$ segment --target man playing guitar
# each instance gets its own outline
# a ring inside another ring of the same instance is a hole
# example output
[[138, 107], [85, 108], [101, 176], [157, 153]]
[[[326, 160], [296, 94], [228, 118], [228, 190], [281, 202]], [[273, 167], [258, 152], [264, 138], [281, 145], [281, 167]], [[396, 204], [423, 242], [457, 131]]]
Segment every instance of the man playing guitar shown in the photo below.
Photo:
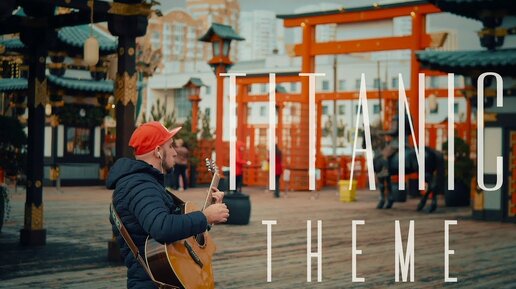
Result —
[[[207, 206], [204, 210], [181, 214], [181, 209], [164, 187], [164, 174], [170, 172], [174, 166], [174, 160], [177, 154], [173, 146], [173, 136], [179, 131], [180, 127], [169, 131], [160, 122], [148, 122], [140, 126], [133, 132], [129, 144], [134, 150], [136, 160], [125, 158], [118, 159], [111, 169], [106, 184], [108, 189], [114, 189], [112, 205], [138, 252], [145, 252], [145, 240], [149, 237], [162, 244], [175, 242], [196, 235], [204, 233], [207, 229], [208, 225], [226, 222], [229, 215], [228, 208], [222, 202], [224, 194], [213, 187], [211, 193], [214, 204]], [[121, 236], [116, 219], [111, 213], [110, 219], [113, 230], [121, 249], [121, 255], [128, 269], [127, 276], [127, 288], [157, 288], [140, 260], [132, 253], [128, 244]]]

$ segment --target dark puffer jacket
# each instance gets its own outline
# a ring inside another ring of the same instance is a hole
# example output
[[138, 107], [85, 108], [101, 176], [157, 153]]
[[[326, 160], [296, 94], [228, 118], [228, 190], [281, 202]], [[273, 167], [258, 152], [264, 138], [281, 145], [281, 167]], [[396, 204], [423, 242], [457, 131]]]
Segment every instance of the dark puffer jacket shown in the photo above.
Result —
[[[145, 162], [126, 158], [120, 158], [111, 169], [106, 184], [108, 189], [114, 189], [113, 196], [113, 203], [117, 212], [141, 254], [143, 255], [145, 242], [148, 235], [161, 243], [170, 243], [205, 231], [207, 226], [207, 220], [202, 212], [197, 212], [181, 215], [179, 208], [175, 206], [172, 198], [166, 191], [163, 184], [163, 174]], [[133, 255], [110, 218], [112, 229], [121, 248], [121, 254], [128, 269], [127, 278], [127, 288], [157, 288], [152, 282]]]

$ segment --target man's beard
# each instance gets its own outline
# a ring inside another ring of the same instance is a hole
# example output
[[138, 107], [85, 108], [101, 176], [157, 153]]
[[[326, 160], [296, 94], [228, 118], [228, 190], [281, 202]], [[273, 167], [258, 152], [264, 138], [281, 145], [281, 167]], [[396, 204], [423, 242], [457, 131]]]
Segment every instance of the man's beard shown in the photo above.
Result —
[[174, 166], [169, 167], [165, 161], [167, 159], [167, 155], [166, 151], [163, 151], [163, 159], [161, 159], [161, 166], [163, 171], [161, 172], [164, 174], [168, 174], [172, 173], [173, 169]]
[[168, 167], [165, 165], [163, 166], [164, 172], [165, 174], [169, 174], [173, 172], [173, 165], [172, 167]]

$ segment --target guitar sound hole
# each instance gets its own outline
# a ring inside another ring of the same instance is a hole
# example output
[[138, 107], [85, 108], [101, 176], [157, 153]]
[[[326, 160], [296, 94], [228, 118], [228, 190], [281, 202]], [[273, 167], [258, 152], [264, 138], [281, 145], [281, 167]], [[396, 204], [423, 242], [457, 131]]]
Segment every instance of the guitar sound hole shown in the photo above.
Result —
[[204, 234], [200, 234], [195, 236], [196, 242], [197, 242], [199, 246], [204, 246], [205, 244], [205, 239]]

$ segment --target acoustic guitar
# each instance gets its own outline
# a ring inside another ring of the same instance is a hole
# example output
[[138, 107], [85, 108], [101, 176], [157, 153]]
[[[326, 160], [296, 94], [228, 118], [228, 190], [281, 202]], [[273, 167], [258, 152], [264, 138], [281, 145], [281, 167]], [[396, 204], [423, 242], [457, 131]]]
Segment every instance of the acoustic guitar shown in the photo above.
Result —
[[[202, 288], [214, 288], [214, 281], [212, 269], [212, 256], [216, 249], [215, 245], [208, 232], [206, 232], [178, 241], [168, 244], [162, 244], [148, 237], [145, 244], [145, 260], [154, 280], [179, 288], [191, 289]], [[206, 159], [206, 165], [213, 176], [205, 201], [202, 211], [211, 203], [211, 187], [217, 188], [220, 178], [217, 168], [212, 161]], [[195, 205], [189, 202], [184, 202], [176, 196], [172, 194], [175, 203], [181, 207], [181, 213], [184, 214], [199, 210]]]

